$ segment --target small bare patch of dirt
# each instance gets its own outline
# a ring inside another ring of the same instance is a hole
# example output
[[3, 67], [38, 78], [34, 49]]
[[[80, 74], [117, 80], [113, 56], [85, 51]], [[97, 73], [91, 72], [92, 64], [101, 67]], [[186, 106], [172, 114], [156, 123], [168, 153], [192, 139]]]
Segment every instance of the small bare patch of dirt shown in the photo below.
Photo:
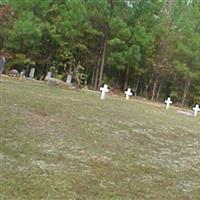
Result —
[[45, 117], [48, 116], [47, 112], [40, 110], [41, 111], [37, 110], [32, 110], [31, 112], [34, 114]]

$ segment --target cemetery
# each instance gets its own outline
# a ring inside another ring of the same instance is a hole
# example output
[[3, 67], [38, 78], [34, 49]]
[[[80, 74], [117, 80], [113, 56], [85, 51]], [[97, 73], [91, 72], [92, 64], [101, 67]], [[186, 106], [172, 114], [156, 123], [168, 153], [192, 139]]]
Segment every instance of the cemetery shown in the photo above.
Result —
[[[50, 197], [50, 199], [149, 199], [199, 199], [200, 170], [199, 165], [200, 148], [199, 143], [200, 139], [199, 128], [200, 124], [199, 117], [179, 115], [176, 107], [172, 106], [166, 111], [164, 103], [156, 106], [147, 104], [145, 101], [132, 98], [127, 101], [125, 96], [108, 95], [108, 85], [101, 88], [105, 92], [102, 101], [100, 92], [94, 92], [87, 90], [68, 90], [57, 87], [49, 87], [46, 83], [27, 81], [26, 82], [3, 76], [4, 81], [1, 85], [1, 119], [0, 123], [1, 145], [1, 199], [40, 199]], [[199, 106], [195, 106], [195, 112]]]
[[188, 200], [200, 200], [200, 50], [200, 34], [199, 30], [200, 18], [200, 2], [196, 0], [184, 0], [180, 1], [166, 0], [155, 1], [151, 0], [93, 0], [89, 1], [77, 0], [64, 1], [40, 0], [0, 0], [0, 200]]

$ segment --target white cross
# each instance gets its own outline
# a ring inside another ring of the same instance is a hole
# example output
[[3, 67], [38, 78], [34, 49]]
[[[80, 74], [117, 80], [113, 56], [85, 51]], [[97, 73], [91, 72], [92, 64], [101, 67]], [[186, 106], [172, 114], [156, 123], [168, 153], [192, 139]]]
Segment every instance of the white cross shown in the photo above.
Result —
[[169, 109], [170, 104], [174, 103], [172, 102], [170, 97], [168, 97], [166, 101], [165, 99], [166, 107], [166, 109]]
[[194, 115], [194, 117], [196, 117], [198, 113], [198, 111], [200, 111], [199, 105], [197, 103], [195, 107], [193, 107]]
[[107, 83], [106, 85], [105, 83], [103, 87], [100, 87], [101, 95], [101, 99], [104, 100], [106, 96], [106, 93], [109, 91]]
[[128, 88], [126, 92], [125, 90], [126, 97], [126, 101], [127, 100], [130, 98], [128, 97], [133, 95], [132, 91], [131, 93], [131, 88]]

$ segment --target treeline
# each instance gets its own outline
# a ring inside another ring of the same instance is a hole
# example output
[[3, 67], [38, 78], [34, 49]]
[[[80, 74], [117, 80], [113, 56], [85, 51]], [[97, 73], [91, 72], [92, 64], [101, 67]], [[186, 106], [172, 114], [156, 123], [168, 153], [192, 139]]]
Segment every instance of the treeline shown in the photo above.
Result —
[[38, 78], [44, 76], [48, 70], [53, 70], [58, 74], [64, 75], [80, 66], [84, 73], [88, 84], [95, 88], [97, 88], [104, 83], [110, 84], [113, 88], [123, 90], [130, 86], [135, 94], [147, 97], [153, 99], [162, 99], [170, 95], [174, 101], [190, 105], [196, 103], [200, 103], [200, 0], [19, 0], [0, 0], [0, 46], [1, 52], [9, 52], [11, 58], [7, 64], [7, 69], [14, 68], [21, 70], [25, 68], [36, 67]]

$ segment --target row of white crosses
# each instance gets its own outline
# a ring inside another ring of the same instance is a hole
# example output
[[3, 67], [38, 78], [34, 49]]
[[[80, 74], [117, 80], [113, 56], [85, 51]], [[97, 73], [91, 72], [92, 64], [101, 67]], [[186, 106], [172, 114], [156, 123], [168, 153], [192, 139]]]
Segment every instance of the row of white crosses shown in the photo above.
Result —
[[[106, 85], [105, 83], [103, 87], [100, 87], [101, 94], [101, 98], [103, 101], [106, 97], [106, 93], [110, 92], [109, 91], [107, 83]], [[129, 100], [130, 96], [134, 95], [133, 94], [131, 91], [131, 88], [128, 88], [127, 91], [124, 92], [126, 96], [126, 100]], [[193, 107], [194, 115], [194, 117], [196, 117], [198, 113], [199, 111], [200, 113], [200, 108], [198, 104], [197, 103], [195, 107]], [[173, 103], [170, 97], [168, 97], [166, 101], [165, 99], [166, 107], [166, 109], [169, 109], [170, 105], [171, 104]]]
[[[103, 87], [100, 87], [101, 94], [101, 98], [103, 101], [106, 97], [106, 93], [110, 92], [109, 91], [107, 83], [106, 85], [105, 83]], [[129, 100], [130, 96], [134, 95], [133, 94], [131, 91], [131, 88], [128, 88], [126, 92], [125, 90], [126, 98], [126, 100]]]
[[[195, 107], [193, 107], [194, 114], [193, 112], [194, 117], [196, 117], [198, 113], [199, 111], [200, 113], [200, 108], [198, 104], [197, 103]], [[168, 97], [166, 101], [165, 99], [166, 107], [166, 109], [169, 109], [170, 105], [170, 104], [174, 103], [172, 102], [170, 97]]]

